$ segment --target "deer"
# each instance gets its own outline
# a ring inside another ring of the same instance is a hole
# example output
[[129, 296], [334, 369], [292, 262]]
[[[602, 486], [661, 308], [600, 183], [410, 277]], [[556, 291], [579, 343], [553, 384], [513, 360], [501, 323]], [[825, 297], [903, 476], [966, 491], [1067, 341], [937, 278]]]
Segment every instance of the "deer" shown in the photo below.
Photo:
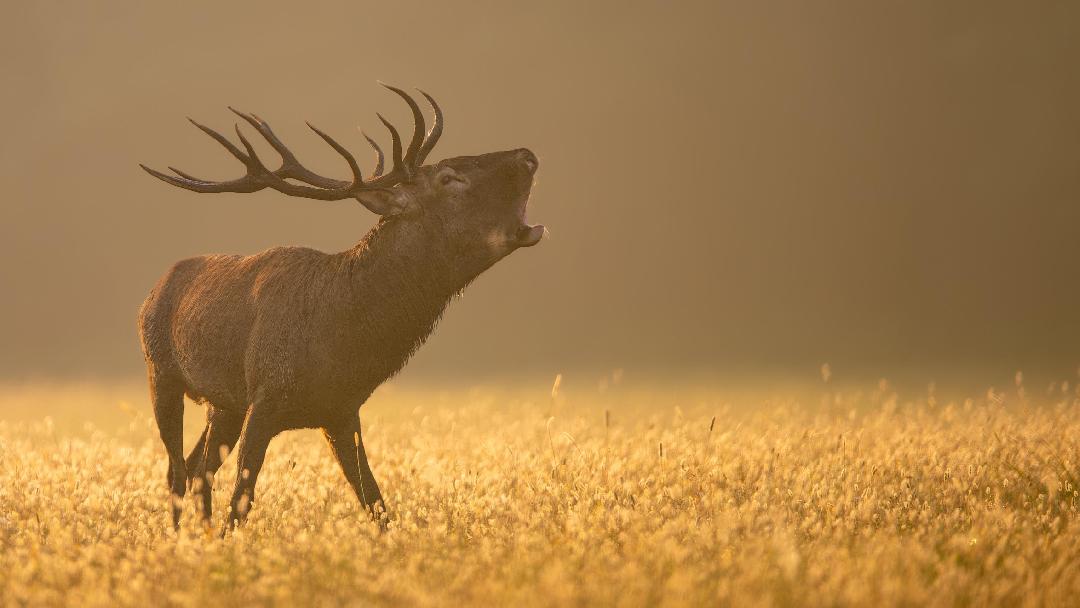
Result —
[[[210, 527], [214, 477], [228, 453], [236, 448], [238, 467], [222, 536], [245, 521], [255, 501], [255, 487], [271, 439], [283, 431], [308, 428], [321, 430], [350, 487], [370, 517], [386, 530], [387, 511], [365, 451], [358, 412], [376, 388], [399, 372], [432, 332], [450, 302], [483, 272], [516, 250], [537, 245], [547, 232], [544, 226], [527, 224], [526, 211], [539, 162], [535, 154], [526, 148], [451, 158], [424, 164], [443, 132], [443, 112], [432, 97], [418, 89], [434, 112], [430, 131], [418, 103], [403, 89], [380, 83], [408, 104], [415, 128], [406, 147], [392, 122], [377, 114], [392, 139], [391, 168], [384, 173], [384, 153], [375, 140], [362, 133], [376, 153], [375, 169], [366, 177], [351, 152], [309, 122], [308, 127], [346, 160], [352, 179], [337, 180], [306, 169], [259, 115], [228, 108], [261, 135], [282, 160], [276, 171], [267, 168], [237, 122], [234, 128], [242, 149], [221, 133], [188, 118], [247, 168], [244, 176], [226, 181], [206, 181], [169, 166], [174, 176], [139, 164], [147, 173], [171, 185], [198, 193], [254, 193], [268, 188], [289, 196], [325, 201], [355, 200], [380, 218], [351, 249], [331, 254], [304, 247], [277, 247], [252, 255], [205, 255], [176, 262], [154, 286], [139, 311], [138, 326], [155, 421], [168, 458], [167, 480], [173, 529], [179, 530], [185, 491], [199, 495], [203, 524]], [[183, 457], [184, 396], [206, 407], [206, 426], [190, 453]]]

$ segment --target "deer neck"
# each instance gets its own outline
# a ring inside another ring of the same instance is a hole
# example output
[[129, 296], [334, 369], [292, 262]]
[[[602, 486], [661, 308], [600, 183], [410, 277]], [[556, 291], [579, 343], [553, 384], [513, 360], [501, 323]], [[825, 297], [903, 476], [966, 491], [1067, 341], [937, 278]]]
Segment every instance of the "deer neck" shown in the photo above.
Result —
[[344, 253], [348, 262], [346, 277], [350, 302], [338, 309], [347, 316], [348, 337], [361, 348], [369, 348], [379, 361], [368, 361], [369, 356], [361, 356], [364, 365], [376, 366], [370, 371], [376, 376], [385, 378], [396, 373], [430, 334], [450, 301], [491, 263], [473, 259], [467, 252], [455, 251], [446, 235], [416, 224], [393, 219], [383, 219], [352, 249]]

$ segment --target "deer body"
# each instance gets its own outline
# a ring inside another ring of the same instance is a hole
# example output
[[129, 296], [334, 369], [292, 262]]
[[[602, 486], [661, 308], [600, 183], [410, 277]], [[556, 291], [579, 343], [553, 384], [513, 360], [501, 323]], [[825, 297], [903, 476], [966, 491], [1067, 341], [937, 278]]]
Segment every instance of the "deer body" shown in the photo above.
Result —
[[[261, 121], [242, 114], [283, 156], [283, 167], [274, 173], [265, 168], [241, 134], [247, 154], [231, 149], [249, 168], [249, 176], [233, 182], [204, 182], [175, 170], [181, 179], [147, 170], [170, 183], [196, 191], [251, 191], [265, 187], [312, 198], [352, 196], [384, 216], [354, 248], [333, 255], [299, 247], [279, 247], [253, 256], [203, 256], [178, 262], [157, 284], [141, 308], [139, 324], [157, 422], [169, 456], [168, 483], [173, 496], [183, 496], [188, 486], [201, 494], [203, 517], [210, 518], [212, 480], [224, 454], [239, 442], [238, 473], [226, 529], [245, 516], [255, 496], [255, 484], [269, 440], [284, 429], [320, 428], [359, 499], [381, 521], [382, 500], [361, 441], [358, 410], [376, 387], [399, 371], [434, 328], [450, 300], [483, 271], [515, 249], [538, 243], [544, 227], [524, 224], [524, 211], [537, 161], [526, 149], [451, 159], [423, 167], [421, 150], [432, 138], [414, 138], [403, 161], [396, 132], [388, 124], [395, 144], [395, 169], [388, 175], [348, 185], [298, 170], [299, 164]], [[187, 459], [182, 456], [183, 395], [207, 405], [207, 426]], [[298, 186], [279, 178], [275, 173], [303, 181], [317, 186]], [[432, 130], [438, 138], [442, 116], [435, 105], [437, 121]], [[174, 499], [173, 524], [178, 525], [179, 507]], [[390, 88], [410, 102], [416, 117], [416, 106], [401, 90]], [[422, 116], [415, 129], [423, 134]]]
[[403, 255], [371, 246], [371, 242], [393, 229], [383, 224], [353, 249], [332, 255], [304, 248], [277, 248], [252, 256], [205, 256], [181, 261], [164, 277], [146, 302], [140, 318], [149, 353], [156, 366], [183, 379], [189, 397], [241, 415], [258, 394], [275, 394], [302, 418], [294, 428], [323, 427], [321, 417], [337, 415], [342, 407], [358, 406], [376, 387], [399, 370], [429, 334], [451, 298], [463, 288], [469, 277], [458, 275], [436, 259], [405, 261]]

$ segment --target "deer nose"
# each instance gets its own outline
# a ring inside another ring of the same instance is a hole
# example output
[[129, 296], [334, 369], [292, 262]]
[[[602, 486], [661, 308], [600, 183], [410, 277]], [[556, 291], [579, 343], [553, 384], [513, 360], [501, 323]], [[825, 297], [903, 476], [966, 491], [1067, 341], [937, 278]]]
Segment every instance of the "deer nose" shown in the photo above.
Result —
[[520, 161], [524, 163], [530, 172], [534, 172], [538, 169], [539, 162], [534, 153], [527, 149], [522, 148], [517, 151], [517, 155]]

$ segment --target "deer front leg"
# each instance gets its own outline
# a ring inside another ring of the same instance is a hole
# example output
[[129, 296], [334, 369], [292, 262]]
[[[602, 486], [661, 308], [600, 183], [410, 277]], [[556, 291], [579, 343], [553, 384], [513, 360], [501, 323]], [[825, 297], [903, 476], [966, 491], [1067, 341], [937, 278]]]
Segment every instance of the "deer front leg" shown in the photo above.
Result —
[[273, 407], [268, 407], [264, 404], [256, 403], [249, 410], [242, 427], [238, 445], [238, 463], [237, 476], [230, 504], [230, 511], [221, 532], [223, 537], [229, 529], [244, 521], [254, 502], [256, 481], [264, 461], [266, 450], [270, 441], [281, 429], [272, 415]]
[[355, 414], [336, 426], [324, 429], [324, 434], [346, 478], [363, 506], [380, 525], [385, 529], [385, 508], [379, 488], [369, 465], [362, 439], [359, 417]]

